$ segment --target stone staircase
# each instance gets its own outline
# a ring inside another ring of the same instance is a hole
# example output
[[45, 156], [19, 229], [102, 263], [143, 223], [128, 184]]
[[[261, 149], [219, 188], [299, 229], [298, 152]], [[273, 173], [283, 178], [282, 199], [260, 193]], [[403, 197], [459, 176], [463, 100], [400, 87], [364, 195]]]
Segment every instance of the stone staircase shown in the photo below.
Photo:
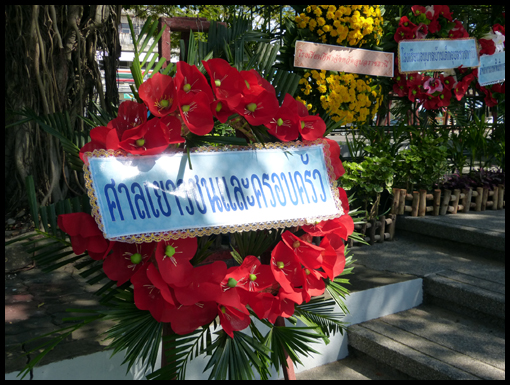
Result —
[[422, 380], [465, 379], [505, 380], [505, 266], [503, 260], [505, 235], [504, 234], [504, 211], [459, 215], [455, 218], [444, 217], [442, 222], [436, 217], [414, 218], [399, 218], [398, 239], [395, 243], [374, 246], [371, 256], [369, 250], [361, 248], [353, 253], [360, 264], [381, 270], [414, 274], [423, 278], [424, 303], [415, 308], [348, 327], [349, 354], [352, 358], [369, 356], [380, 364], [413, 378]]

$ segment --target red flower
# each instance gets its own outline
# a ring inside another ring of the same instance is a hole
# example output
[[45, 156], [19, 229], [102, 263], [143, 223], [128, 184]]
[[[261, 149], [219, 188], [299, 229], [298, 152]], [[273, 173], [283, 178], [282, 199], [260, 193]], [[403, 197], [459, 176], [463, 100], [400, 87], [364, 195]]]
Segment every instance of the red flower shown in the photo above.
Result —
[[411, 7], [412, 11], [415, 16], [419, 16], [419, 15], [427, 13], [426, 12], [426, 8], [422, 6], [418, 5], [415, 5]]
[[88, 165], [88, 161], [85, 157], [85, 152], [92, 152], [97, 149], [110, 149], [115, 150], [119, 148], [119, 140], [117, 135], [117, 131], [113, 128], [101, 126], [99, 126], [92, 129], [90, 133], [91, 141], [85, 144], [80, 150], [79, 155], [81, 159], [84, 163]]
[[458, 101], [459, 101], [463, 98], [475, 76], [474, 75], [472, 71], [471, 73], [465, 76], [462, 80], [458, 81], [454, 89], [455, 94]]
[[480, 49], [479, 55], [492, 55], [494, 54], [496, 50], [496, 46], [493, 40], [491, 39], [480, 39], [478, 40], [481, 46], [481, 51]]
[[324, 252], [322, 254], [323, 259], [322, 268], [327, 275], [329, 279], [333, 280], [335, 278], [341, 274], [344, 269], [345, 265], [345, 246], [342, 237], [335, 233], [331, 233], [324, 237], [319, 245], [324, 248]]
[[503, 35], [505, 35], [505, 27], [500, 24], [495, 24], [492, 29], [493, 29], [493, 32], [499, 32]]
[[311, 141], [315, 140], [319, 138], [323, 137], [326, 130], [326, 126], [324, 122], [320, 116], [316, 115], [317, 116], [310, 115], [312, 116], [300, 117], [299, 121], [301, 132], [300, 132], [303, 139]]
[[303, 291], [302, 293], [304, 302], [310, 302], [311, 297], [318, 296], [324, 294], [325, 288], [325, 283], [323, 279], [326, 275], [326, 274], [313, 269], [304, 268], [303, 270], [304, 276]]
[[79, 213], [63, 214], [58, 216], [57, 222], [60, 229], [69, 235], [71, 240], [73, 251], [76, 255], [82, 254], [87, 250], [92, 259], [99, 260], [103, 259], [116, 242], [111, 242], [105, 239], [102, 233], [94, 219], [91, 215], [81, 212]]
[[290, 94], [286, 94], [284, 101], [281, 107], [279, 107], [278, 112], [267, 122], [263, 124], [269, 129], [268, 132], [282, 141], [292, 141], [297, 139], [299, 135], [299, 130], [300, 124], [298, 120], [299, 119], [297, 107], [297, 102]]
[[139, 90], [139, 95], [154, 116], [162, 117], [172, 112], [176, 109], [176, 105], [175, 101], [176, 95], [176, 91], [173, 78], [167, 75], [163, 75], [158, 72], [141, 84]]
[[292, 249], [294, 253], [297, 257], [301, 264], [303, 264], [306, 268], [311, 269], [317, 269], [321, 266], [322, 262], [321, 252], [325, 250], [322, 247], [316, 246], [301, 239], [289, 231], [285, 231], [282, 235], [282, 240], [288, 247]]
[[201, 326], [205, 325], [213, 321], [218, 314], [217, 303], [215, 302], [199, 302], [189, 306], [181, 305], [172, 310], [171, 314], [169, 315], [172, 331], [180, 335], [185, 335], [192, 332]]
[[339, 144], [335, 141], [330, 139], [324, 138], [328, 143], [329, 144], [330, 158], [331, 163], [335, 174], [335, 178], [337, 179], [343, 175], [344, 175], [345, 171], [345, 170], [342, 163], [340, 159], [340, 148]]
[[168, 141], [170, 144], [175, 143], [184, 143], [185, 139], [181, 135], [181, 121], [175, 116], [168, 115], [160, 119], [161, 124], [166, 128], [167, 134], [169, 139]]
[[272, 252], [270, 265], [275, 279], [281, 286], [283, 290], [289, 293], [293, 292], [295, 287], [299, 287], [303, 285], [303, 279], [304, 279], [300, 263], [292, 249], [283, 242], [279, 242]]
[[218, 304], [218, 307], [217, 307], [221, 325], [224, 331], [232, 338], [234, 338], [233, 332], [245, 329], [251, 323], [251, 319], [248, 310], [243, 311], [235, 307]]
[[477, 88], [478, 88], [483, 92], [484, 92], [486, 96], [484, 99], [485, 102], [488, 107], [492, 107], [497, 106], [498, 102], [498, 100], [497, 99], [493, 97], [493, 95], [491, 91], [488, 87], [484, 87], [480, 86], [477, 84]]
[[214, 100], [216, 101], [212, 102], [210, 106], [212, 114], [222, 123], [225, 123], [228, 119], [228, 118], [234, 114], [235, 114], [235, 111], [231, 110], [226, 100]]
[[139, 126], [124, 132], [122, 140], [119, 144], [119, 147], [132, 154], [143, 155], [152, 155], [159, 154], [167, 148], [170, 142], [168, 135], [169, 131], [164, 124], [162, 124], [160, 119], [155, 118]]
[[230, 109], [234, 109], [239, 103], [242, 97], [241, 91], [245, 87], [244, 80], [236, 69], [232, 67], [223, 59], [211, 59], [207, 61], [202, 61], [203, 64], [210, 77], [212, 89], [218, 100], [226, 101]]
[[139, 270], [130, 278], [134, 288], [134, 302], [136, 307], [141, 310], [149, 310], [154, 319], [159, 322], [170, 322], [176, 307], [176, 306], [166, 301], [162, 295], [160, 290], [156, 286], [147, 276], [147, 269], [144, 268]]
[[175, 85], [178, 93], [182, 91], [186, 93], [197, 94], [203, 91], [208, 97], [210, 103], [214, 99], [212, 91], [204, 75], [200, 72], [196, 66], [192, 66], [187, 63], [183, 61], [179, 61], [176, 66], [177, 70], [175, 77]]
[[107, 127], [116, 129], [119, 141], [121, 141], [123, 135], [125, 131], [141, 125], [147, 121], [147, 107], [142, 103], [137, 103], [133, 101], [124, 101], [119, 106], [117, 118], [113, 119], [108, 123]]
[[196, 94], [191, 93], [187, 93], [180, 91], [178, 104], [182, 119], [191, 132], [201, 136], [209, 133], [212, 129], [214, 125], [213, 116], [212, 112], [210, 110], [210, 102], [209, 98], [205, 92], [201, 92]]
[[232, 278], [236, 281], [236, 285], [234, 287], [252, 292], [259, 292], [269, 287], [273, 284], [274, 280], [271, 269], [269, 265], [262, 265], [256, 256], [247, 256], [243, 261], [241, 266], [229, 268], [225, 277], [222, 283], [222, 289], [226, 292], [228, 287], [232, 287], [232, 281], [228, 282]]
[[242, 92], [244, 96], [249, 95], [257, 95], [265, 90], [272, 94], [276, 97], [276, 95], [274, 87], [256, 71], [254, 69], [247, 71], [241, 71], [240, 74], [243, 79], [246, 87], [244, 87]]
[[239, 105], [234, 110], [241, 115], [253, 126], [261, 125], [268, 122], [277, 114], [279, 106], [278, 101], [274, 95], [265, 90], [256, 95], [251, 94], [244, 96]]
[[302, 226], [303, 230], [309, 234], [313, 236], [324, 236], [334, 232], [345, 240], [347, 240], [348, 236], [351, 235], [354, 229], [354, 224], [352, 218], [347, 214], [338, 218], [326, 221], [323, 221], [312, 225], [308, 225]]
[[408, 86], [409, 92], [408, 96], [410, 100], [414, 102], [417, 99], [422, 99], [424, 96], [424, 91], [422, 83], [424, 79], [422, 75], [415, 73], [408, 75]]
[[197, 238], [186, 238], [177, 240], [163, 241], [159, 242], [157, 246], [155, 255], [159, 270], [165, 282], [166, 282], [173, 287], [184, 287], [190, 285], [190, 280], [189, 278], [192, 273], [193, 267], [189, 261], [193, 258], [197, 250]]
[[282, 289], [280, 289], [277, 295], [274, 299], [273, 304], [267, 316], [268, 321], [274, 324], [278, 316], [286, 318], [291, 317], [294, 313], [296, 304], [300, 305], [303, 301], [303, 288], [294, 289], [294, 290], [290, 292], [286, 292]]
[[348, 197], [346, 192], [343, 188], [339, 187], [338, 189], [339, 195], [341, 202], [342, 207], [345, 214], [348, 214], [349, 212], [349, 206]]
[[105, 258], [103, 265], [103, 269], [108, 278], [114, 281], [117, 281], [117, 287], [128, 281], [134, 273], [145, 265], [152, 255], [156, 246], [154, 243], [132, 244], [121, 242], [117, 242], [113, 248], [113, 252]]
[[399, 25], [394, 36], [395, 41], [398, 42], [405, 39], [414, 39], [416, 38], [416, 34], [417, 26], [409, 20], [407, 16], [403, 16], [400, 20]]
[[217, 301], [222, 292], [220, 285], [221, 281], [224, 279], [227, 269], [226, 264], [221, 261], [217, 261], [211, 264], [195, 267], [184, 277], [188, 285], [179, 287], [173, 285], [176, 298], [182, 305], [192, 305], [199, 302], [204, 302]]
[[434, 18], [436, 19], [440, 16], [442, 16], [448, 20], [448, 21], [452, 22], [452, 16], [448, 6], [446, 5], [434, 5]]
[[463, 26], [463, 25], [459, 20], [455, 20], [455, 25], [449, 32], [449, 33], [448, 37], [454, 39], [469, 37], [469, 35]]

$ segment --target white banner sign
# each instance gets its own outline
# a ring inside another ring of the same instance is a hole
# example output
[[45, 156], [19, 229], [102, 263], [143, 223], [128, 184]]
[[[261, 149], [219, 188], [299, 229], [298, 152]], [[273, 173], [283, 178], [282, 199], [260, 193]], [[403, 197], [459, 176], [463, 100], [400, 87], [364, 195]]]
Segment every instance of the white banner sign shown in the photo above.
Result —
[[480, 86], [484, 86], [499, 83], [505, 82], [505, 52], [501, 52], [490, 55], [482, 55], [480, 58], [480, 67], [478, 72], [479, 78], [479, 82]]
[[191, 153], [189, 160], [187, 154], [179, 153], [149, 156], [129, 156], [104, 150], [95, 150], [89, 158], [89, 167], [85, 167], [88, 192], [96, 221], [107, 239], [139, 243], [167, 239], [175, 239], [231, 232], [290, 227], [340, 217], [343, 213], [329, 156], [327, 141], [320, 139], [310, 143], [269, 143], [256, 149], [241, 148], [222, 150], [213, 147]]

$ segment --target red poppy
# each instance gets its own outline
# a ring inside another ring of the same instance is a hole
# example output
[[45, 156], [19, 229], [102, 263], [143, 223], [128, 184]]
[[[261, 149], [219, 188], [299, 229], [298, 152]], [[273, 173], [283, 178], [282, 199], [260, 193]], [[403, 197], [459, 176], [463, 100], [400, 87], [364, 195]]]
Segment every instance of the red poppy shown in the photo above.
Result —
[[455, 26], [449, 31], [448, 37], [452, 39], [456, 39], [460, 38], [469, 37], [469, 35], [463, 26], [462, 22], [458, 21], [460, 20], [455, 20], [454, 22]]
[[123, 135], [125, 131], [131, 129], [140, 125], [147, 121], [147, 108], [145, 104], [132, 101], [125, 101], [120, 104], [117, 117], [108, 123], [107, 127], [116, 129], [119, 141], [121, 141]]
[[215, 118], [216, 117], [221, 123], [225, 123], [228, 119], [228, 118], [234, 114], [235, 114], [235, 111], [231, 110], [226, 100], [216, 100], [210, 104], [211, 111]]
[[185, 335], [191, 333], [201, 326], [208, 324], [214, 320], [218, 314], [217, 303], [215, 302], [199, 302], [189, 306], [185, 306], [181, 305], [172, 310], [170, 316], [169, 314], [172, 331], [180, 335]]
[[158, 117], [162, 117], [172, 112], [176, 109], [176, 105], [175, 101], [176, 95], [176, 91], [173, 78], [167, 75], [164, 75], [158, 72], [141, 84], [139, 90], [139, 95], [154, 116]]
[[157, 246], [155, 255], [159, 270], [163, 278], [163, 280], [173, 287], [184, 287], [189, 285], [190, 281], [189, 277], [192, 273], [193, 267], [189, 261], [193, 258], [197, 250], [197, 238], [185, 238], [183, 239], [164, 241], [160, 241]]
[[299, 120], [300, 133], [303, 139], [311, 141], [315, 140], [319, 138], [323, 137], [326, 130], [326, 126], [324, 122], [320, 116], [316, 115], [312, 115], [304, 117], [300, 117]]
[[284, 291], [290, 293], [297, 287], [303, 286], [303, 274], [299, 260], [293, 250], [283, 242], [279, 242], [272, 252], [270, 264], [275, 280], [280, 284]]
[[339, 144], [335, 141], [327, 138], [324, 138], [327, 142], [329, 146], [330, 158], [331, 163], [335, 174], [335, 178], [337, 179], [343, 175], [344, 175], [345, 171], [345, 170], [342, 163], [340, 159], [340, 148]]
[[119, 144], [119, 147], [132, 154], [141, 155], [152, 155], [159, 154], [165, 150], [166, 150], [170, 142], [169, 139], [169, 131], [159, 118], [155, 118], [139, 126], [124, 132], [122, 140]]
[[344, 213], [347, 214], [349, 213], [349, 206], [348, 197], [346, 191], [342, 188], [340, 187], [338, 188], [339, 196]]
[[203, 64], [210, 77], [212, 89], [218, 100], [225, 101], [230, 109], [234, 109], [239, 103], [242, 97], [241, 93], [245, 85], [243, 80], [237, 69], [231, 67], [229, 63], [223, 59], [211, 59], [207, 61], [202, 61]]
[[305, 268], [303, 268], [304, 279], [303, 288], [302, 294], [304, 302], [310, 302], [311, 297], [318, 296], [324, 294], [325, 288], [325, 283], [323, 279], [326, 275], [326, 273], [322, 273], [317, 270]]
[[101, 126], [97, 127], [93, 128], [90, 132], [91, 141], [85, 144], [80, 150], [79, 155], [81, 159], [84, 163], [88, 165], [88, 159], [85, 158], [85, 152], [92, 152], [97, 149], [110, 149], [115, 150], [119, 148], [119, 141], [117, 131], [113, 128]]
[[273, 302], [273, 304], [267, 316], [268, 321], [274, 324], [278, 316], [286, 318], [291, 317], [294, 313], [296, 304], [300, 305], [303, 301], [303, 290], [301, 287], [290, 292], [285, 292], [284, 290], [280, 289], [278, 293]]
[[249, 95], [257, 95], [265, 90], [276, 97], [276, 93], [274, 87], [256, 71], [253, 69], [248, 71], [241, 71], [240, 74], [243, 79], [244, 79], [245, 85], [242, 92], [244, 96]]
[[241, 115], [253, 126], [261, 125], [268, 122], [277, 114], [279, 106], [278, 101], [274, 95], [265, 90], [256, 95], [251, 94], [244, 96], [239, 105], [234, 110]]
[[296, 140], [299, 136], [299, 126], [300, 128], [299, 117], [297, 107], [297, 102], [288, 92], [285, 96], [282, 106], [278, 110], [276, 114], [267, 122], [263, 124], [269, 129], [268, 132], [272, 135], [285, 142]]
[[117, 242], [113, 248], [112, 253], [106, 257], [103, 263], [103, 269], [108, 278], [114, 281], [117, 281], [117, 287], [128, 281], [134, 273], [145, 265], [152, 255], [156, 246], [154, 243], [132, 244], [121, 242]]
[[426, 13], [426, 8], [422, 6], [418, 5], [415, 5], [411, 7], [412, 11], [414, 15], [414, 16], [418, 16]]
[[166, 129], [170, 144], [175, 143], [184, 143], [186, 139], [181, 136], [181, 121], [175, 116], [168, 115], [160, 119], [161, 123]]
[[340, 236], [345, 240], [347, 240], [348, 236], [351, 235], [354, 229], [354, 224], [352, 218], [347, 214], [337, 218], [327, 221], [323, 221], [312, 225], [308, 225], [302, 226], [303, 230], [313, 236], [324, 236], [334, 232]]
[[[274, 280], [271, 269], [269, 265], [262, 265], [256, 256], [247, 256], [243, 261], [241, 266], [229, 268], [221, 284], [224, 291], [226, 291], [230, 288], [237, 288], [252, 292], [259, 292], [269, 287], [273, 284]], [[231, 281], [231, 278], [236, 281]]]
[[187, 93], [180, 91], [178, 104], [181, 116], [186, 125], [190, 131], [198, 135], [206, 135], [211, 131], [214, 125], [213, 116], [212, 112], [210, 110], [210, 102], [209, 98], [205, 92], [201, 92], [196, 94], [191, 93]]
[[157, 268], [155, 267], [153, 263], [149, 263], [147, 267], [145, 267], [147, 276], [153, 285], [158, 289], [159, 289], [162, 296], [165, 301], [170, 304], [176, 306], [180, 306], [179, 302], [175, 298], [175, 296], [171, 287], [163, 280], [161, 275]]
[[448, 21], [452, 22], [452, 17], [451, 12], [448, 6], [449, 5], [435, 5], [433, 6], [434, 12], [434, 18], [436, 18], [436, 19], [440, 16], [442, 16], [448, 20]]
[[496, 46], [493, 40], [491, 39], [480, 39], [477, 41], [481, 44], [481, 49], [479, 53], [480, 57], [482, 55], [492, 55], [494, 54], [496, 50]]
[[192, 66], [187, 63], [183, 61], [179, 61], [176, 66], [177, 70], [175, 77], [175, 85], [178, 93], [182, 91], [188, 94], [197, 94], [203, 91], [208, 97], [210, 103], [214, 99], [212, 91], [205, 77], [196, 66]]
[[282, 240], [288, 247], [292, 249], [295, 254], [302, 265], [309, 269], [317, 269], [321, 266], [322, 262], [322, 258], [321, 253], [323, 250], [323, 248], [312, 244], [305, 241], [299, 238], [294, 234], [289, 231], [285, 231], [282, 235]]
[[73, 252], [77, 255], [83, 254], [87, 250], [92, 259], [99, 260], [103, 259], [110, 250], [115, 242], [111, 242], [105, 239], [102, 233], [94, 219], [91, 215], [81, 212], [80, 213], [60, 214], [57, 221], [59, 228], [70, 236]]
[[400, 20], [399, 25], [394, 36], [395, 41], [398, 42], [405, 39], [415, 39], [416, 37], [416, 32], [417, 28], [416, 24], [412, 23], [407, 16], [403, 16]]
[[176, 298], [182, 305], [192, 305], [198, 302], [204, 302], [217, 301], [222, 292], [220, 285], [221, 281], [224, 279], [227, 269], [226, 264], [220, 260], [211, 264], [195, 267], [188, 273], [187, 273], [185, 278], [188, 284], [180, 287], [175, 286], [174, 290]]
[[251, 319], [249, 313], [246, 309], [243, 311], [235, 307], [218, 304], [217, 307], [217, 312], [219, 316], [220, 322], [223, 329], [231, 338], [234, 338], [233, 332], [245, 329], [251, 323]]
[[327, 275], [329, 279], [333, 280], [335, 278], [341, 274], [345, 267], [345, 246], [342, 237], [335, 233], [332, 233], [325, 236], [322, 240], [320, 244], [324, 249], [324, 252], [322, 254], [323, 259], [322, 268]]
[[141, 310], [149, 310], [154, 319], [159, 322], [170, 322], [174, 312], [176, 310], [176, 306], [166, 301], [162, 295], [160, 290], [150, 280], [147, 275], [147, 269], [144, 268], [139, 270], [130, 278], [134, 288], [134, 302], [136, 307]]
[[462, 80], [458, 81], [454, 89], [455, 95], [458, 101], [459, 101], [463, 98], [475, 76], [474, 75], [472, 71], [471, 73], [465, 76]]

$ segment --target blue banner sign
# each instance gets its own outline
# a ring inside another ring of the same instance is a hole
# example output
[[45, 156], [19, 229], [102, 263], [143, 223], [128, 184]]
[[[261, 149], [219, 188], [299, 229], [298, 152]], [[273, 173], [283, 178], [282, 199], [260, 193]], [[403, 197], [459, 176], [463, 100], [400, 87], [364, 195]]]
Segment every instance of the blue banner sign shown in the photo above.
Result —
[[490, 55], [482, 55], [480, 58], [480, 67], [478, 73], [479, 82], [480, 86], [484, 86], [504, 82], [505, 80], [505, 52], [501, 52]]
[[462, 65], [464, 67], [479, 67], [479, 60], [476, 45], [476, 41], [473, 37], [466, 39], [433, 39], [411, 40], [403, 40], [399, 42], [398, 58], [400, 72], [404, 73], [426, 71], [440, 71], [448, 69], [456, 68]]
[[289, 227], [340, 217], [343, 213], [329, 156], [329, 145], [321, 139], [313, 142], [275, 143], [254, 149], [238, 148], [223, 150], [211, 147], [190, 153], [189, 160], [186, 152], [148, 156], [129, 156], [119, 152], [96, 150], [88, 157], [89, 167], [85, 166], [88, 193], [91, 200], [94, 216], [107, 239], [138, 243], [232, 232]]

